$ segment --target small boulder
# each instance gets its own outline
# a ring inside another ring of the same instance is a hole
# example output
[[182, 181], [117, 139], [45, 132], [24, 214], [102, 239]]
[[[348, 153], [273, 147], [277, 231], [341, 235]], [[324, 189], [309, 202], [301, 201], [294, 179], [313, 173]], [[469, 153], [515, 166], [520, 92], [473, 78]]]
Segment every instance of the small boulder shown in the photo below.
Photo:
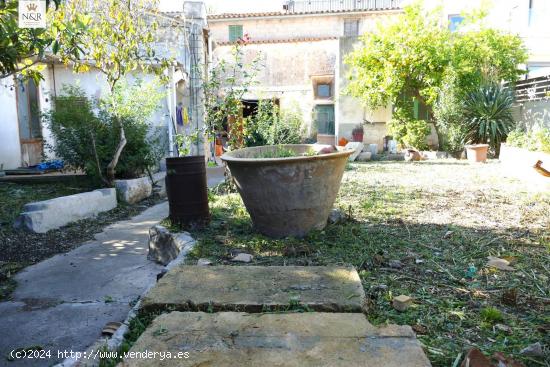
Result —
[[338, 209], [332, 209], [329, 215], [328, 222], [331, 224], [335, 224], [343, 222], [345, 219], [345, 214], [341, 211]]
[[198, 258], [197, 265], [200, 266], [207, 266], [212, 265], [212, 262], [208, 259], [204, 258], [200, 258], [199, 260]]
[[147, 258], [160, 264], [165, 265], [169, 264], [170, 262], [178, 257], [184, 248], [188, 250], [186, 246], [195, 240], [186, 232], [172, 234], [168, 229], [160, 225], [156, 225], [149, 229], [149, 249]]
[[356, 160], [360, 162], [363, 162], [370, 161], [372, 157], [372, 153], [367, 151], [368, 152], [362, 152], [357, 156]]
[[421, 161], [423, 158], [419, 151], [412, 149], [406, 149], [404, 153], [405, 153], [404, 157], [405, 161]]
[[536, 357], [540, 357], [544, 356], [544, 354], [541, 343], [537, 342], [528, 346], [520, 351], [520, 354], [528, 356]]
[[412, 298], [408, 296], [404, 295], [400, 295], [400, 296], [394, 298], [392, 304], [394, 309], [398, 311], [403, 312], [407, 310], [410, 306], [412, 303]]
[[245, 253], [240, 253], [231, 259], [231, 261], [238, 262], [248, 263], [252, 261], [253, 257], [252, 255]]
[[351, 162], [356, 160], [356, 159], [362, 151], [364, 147], [363, 143], [359, 142], [348, 142], [344, 148], [346, 150], [354, 150], [354, 151], [349, 157], [349, 161]]
[[390, 260], [389, 263], [388, 262], [390, 268], [399, 269], [401, 269], [403, 267], [403, 263], [399, 260]]

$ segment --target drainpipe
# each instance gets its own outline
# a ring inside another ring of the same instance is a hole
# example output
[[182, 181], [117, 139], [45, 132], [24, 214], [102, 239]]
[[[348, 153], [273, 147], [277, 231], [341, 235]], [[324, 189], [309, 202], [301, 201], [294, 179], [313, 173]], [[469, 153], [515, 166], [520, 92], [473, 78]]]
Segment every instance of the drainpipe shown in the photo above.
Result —
[[175, 106], [174, 100], [175, 98], [174, 87], [173, 83], [174, 67], [170, 66], [168, 73], [168, 81], [166, 100], [169, 114], [168, 129], [169, 152], [169, 156], [172, 157], [174, 156], [174, 132]]

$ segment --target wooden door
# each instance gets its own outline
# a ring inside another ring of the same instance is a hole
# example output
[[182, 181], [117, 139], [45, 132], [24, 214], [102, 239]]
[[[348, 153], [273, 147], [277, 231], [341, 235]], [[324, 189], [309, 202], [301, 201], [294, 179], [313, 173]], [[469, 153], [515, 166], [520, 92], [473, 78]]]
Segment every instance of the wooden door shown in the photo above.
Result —
[[21, 163], [23, 167], [36, 165], [42, 161], [43, 147], [42, 130], [40, 120], [40, 112], [38, 89], [34, 81], [30, 80], [26, 82], [17, 81], [17, 104], [19, 131], [22, 158]]

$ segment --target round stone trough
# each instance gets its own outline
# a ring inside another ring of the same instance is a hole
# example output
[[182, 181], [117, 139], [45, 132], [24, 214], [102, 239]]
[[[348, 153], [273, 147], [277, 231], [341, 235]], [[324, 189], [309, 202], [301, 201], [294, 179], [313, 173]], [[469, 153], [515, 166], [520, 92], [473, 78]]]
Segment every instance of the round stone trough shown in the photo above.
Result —
[[[295, 144], [297, 145], [264, 146], [241, 149], [225, 153], [221, 158], [227, 164], [256, 230], [270, 237], [281, 238], [290, 236], [303, 237], [311, 230], [324, 228], [338, 192], [348, 158], [353, 152], [352, 150], [340, 151], [324, 154], [307, 154], [312, 151], [318, 152], [322, 149], [332, 147], [328, 145]], [[279, 158], [257, 158], [281, 149], [292, 150], [299, 156]]]

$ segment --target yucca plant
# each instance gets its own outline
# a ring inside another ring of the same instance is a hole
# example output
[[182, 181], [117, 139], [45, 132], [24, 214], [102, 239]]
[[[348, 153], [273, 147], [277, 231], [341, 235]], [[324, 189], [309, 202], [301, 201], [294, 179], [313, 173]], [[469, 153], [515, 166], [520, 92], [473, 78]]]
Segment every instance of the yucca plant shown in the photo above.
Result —
[[514, 93], [508, 88], [498, 84], [484, 84], [477, 89], [466, 96], [463, 106], [463, 115], [466, 129], [465, 138], [465, 143], [470, 144], [489, 144], [498, 157], [500, 147], [500, 143], [506, 140], [508, 133], [514, 129], [515, 123], [512, 114], [512, 106], [514, 102]]

